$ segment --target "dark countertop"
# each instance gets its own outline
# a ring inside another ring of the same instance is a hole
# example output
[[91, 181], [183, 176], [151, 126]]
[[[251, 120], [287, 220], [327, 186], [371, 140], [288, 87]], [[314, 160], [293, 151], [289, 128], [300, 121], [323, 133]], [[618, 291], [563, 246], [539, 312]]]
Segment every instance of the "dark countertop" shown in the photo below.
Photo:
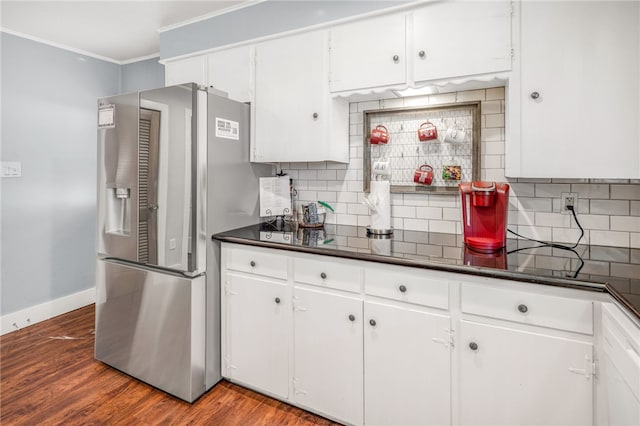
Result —
[[509, 240], [506, 248], [499, 252], [490, 254], [476, 252], [464, 247], [462, 235], [400, 230], [395, 230], [390, 237], [368, 237], [366, 228], [342, 225], [326, 225], [320, 229], [290, 227], [287, 223], [280, 226], [263, 223], [219, 233], [212, 237], [219, 241], [346, 258], [483, 276], [609, 293], [640, 320], [640, 249], [582, 245], [570, 250], [549, 247], [525, 240]]

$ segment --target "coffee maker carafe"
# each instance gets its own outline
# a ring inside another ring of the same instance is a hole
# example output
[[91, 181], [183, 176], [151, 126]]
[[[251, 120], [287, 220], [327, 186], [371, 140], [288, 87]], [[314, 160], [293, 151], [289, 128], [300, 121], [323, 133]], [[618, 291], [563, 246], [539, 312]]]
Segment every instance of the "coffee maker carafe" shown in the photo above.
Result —
[[509, 185], [505, 183], [476, 181], [459, 183], [462, 205], [462, 213], [464, 240], [466, 246], [474, 250], [485, 252], [492, 252], [497, 251], [506, 246], [506, 236], [507, 226]]

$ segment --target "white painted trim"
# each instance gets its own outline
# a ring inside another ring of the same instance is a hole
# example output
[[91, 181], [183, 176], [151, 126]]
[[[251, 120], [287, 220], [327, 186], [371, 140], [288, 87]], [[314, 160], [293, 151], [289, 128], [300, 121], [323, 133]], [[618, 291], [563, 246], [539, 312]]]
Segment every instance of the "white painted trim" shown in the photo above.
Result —
[[65, 50], [85, 56], [104, 61], [109, 62], [120, 65], [122, 65], [122, 62], [114, 59], [96, 54], [51, 41], [15, 31], [5, 28], [0, 27], [0, 32], [2, 32], [16, 36], [47, 45]]
[[92, 287], [88, 289], [18, 311], [4, 315], [0, 317], [0, 323], [1, 335], [24, 328], [37, 323], [91, 304], [95, 302], [96, 289]]
[[120, 65], [125, 65], [150, 59], [156, 58], [160, 59], [160, 52], [156, 52], [156, 53], [151, 54], [140, 57], [124, 60], [119, 62]]
[[225, 8], [215, 11], [193, 18], [177, 23], [169, 25], [162, 27], [157, 30], [158, 33], [162, 33], [168, 31], [188, 25], [228, 13], [233, 11], [242, 9], [265, 1], [267, 0], [248, 0], [241, 4]]

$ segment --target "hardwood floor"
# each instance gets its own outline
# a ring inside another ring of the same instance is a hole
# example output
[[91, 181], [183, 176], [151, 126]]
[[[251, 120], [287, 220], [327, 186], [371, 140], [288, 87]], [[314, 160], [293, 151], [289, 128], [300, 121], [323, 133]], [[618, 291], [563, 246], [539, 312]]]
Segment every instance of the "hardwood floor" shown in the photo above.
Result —
[[0, 337], [0, 424], [5, 425], [248, 425], [335, 425], [333, 422], [225, 381], [221, 382], [193, 404], [189, 404], [134, 379], [98, 361], [93, 358], [94, 332], [94, 304]]

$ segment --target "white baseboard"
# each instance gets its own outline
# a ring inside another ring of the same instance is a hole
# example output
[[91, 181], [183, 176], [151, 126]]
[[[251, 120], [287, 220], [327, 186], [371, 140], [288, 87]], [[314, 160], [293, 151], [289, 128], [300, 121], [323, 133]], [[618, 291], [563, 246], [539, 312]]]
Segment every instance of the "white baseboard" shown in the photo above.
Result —
[[69, 295], [15, 312], [4, 315], [0, 317], [0, 335], [15, 331], [34, 324], [88, 305], [95, 302], [95, 288], [91, 288], [86, 290]]

